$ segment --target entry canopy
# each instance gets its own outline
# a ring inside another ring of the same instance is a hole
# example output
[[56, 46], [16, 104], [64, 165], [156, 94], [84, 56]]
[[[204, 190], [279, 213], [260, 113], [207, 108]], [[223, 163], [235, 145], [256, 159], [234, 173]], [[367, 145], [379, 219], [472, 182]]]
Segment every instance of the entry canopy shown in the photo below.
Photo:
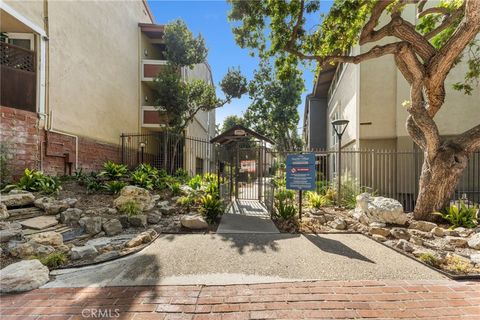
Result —
[[236, 125], [231, 128], [227, 130], [219, 135], [211, 139], [211, 143], [218, 143], [222, 145], [226, 145], [232, 142], [237, 142], [249, 137], [254, 138], [258, 140], [264, 141], [273, 145], [275, 142], [269, 138], [262, 135], [256, 132], [241, 125]]

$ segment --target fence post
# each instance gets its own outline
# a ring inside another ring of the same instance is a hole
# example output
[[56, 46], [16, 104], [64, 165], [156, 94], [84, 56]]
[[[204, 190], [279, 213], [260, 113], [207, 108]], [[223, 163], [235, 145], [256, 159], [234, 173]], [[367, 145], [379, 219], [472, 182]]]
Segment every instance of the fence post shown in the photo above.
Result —
[[121, 138], [121, 160], [122, 164], [125, 164], [125, 142], [124, 137], [125, 139], [125, 135], [122, 131]]

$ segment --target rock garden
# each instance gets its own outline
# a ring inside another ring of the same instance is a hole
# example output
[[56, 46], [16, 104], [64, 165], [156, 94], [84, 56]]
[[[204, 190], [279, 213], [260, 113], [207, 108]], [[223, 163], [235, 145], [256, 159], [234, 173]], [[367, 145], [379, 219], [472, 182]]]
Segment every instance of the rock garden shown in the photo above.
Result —
[[164, 172], [143, 164], [131, 171], [124, 165], [107, 162], [101, 172], [85, 174], [81, 171], [70, 177], [52, 177], [37, 171], [27, 169], [17, 183], [5, 187], [2, 191], [0, 208], [1, 290], [7, 292], [31, 290], [49, 281], [49, 270], [93, 264], [114, 259], [139, 251], [153, 241], [160, 233], [215, 232], [220, 216], [223, 211], [223, 204], [219, 197], [217, 176], [211, 174], [189, 177], [183, 170], [179, 170], [173, 175], [168, 175]]
[[413, 220], [413, 213], [405, 213], [401, 203], [393, 199], [374, 196], [368, 193], [364, 193], [357, 195], [347, 189], [342, 200], [342, 206], [334, 206], [335, 192], [333, 188], [326, 187], [306, 194], [306, 205], [303, 209], [302, 219], [298, 218], [297, 200], [294, 191], [287, 190], [281, 186], [275, 191], [275, 211], [272, 218], [281, 232], [321, 233], [338, 232], [359, 232], [398, 251], [418, 260], [451, 276], [459, 278], [472, 276], [480, 278], [480, 228], [478, 224], [479, 209], [477, 205], [471, 203], [467, 206], [464, 202], [454, 202], [442, 212], [437, 213], [440, 223]]

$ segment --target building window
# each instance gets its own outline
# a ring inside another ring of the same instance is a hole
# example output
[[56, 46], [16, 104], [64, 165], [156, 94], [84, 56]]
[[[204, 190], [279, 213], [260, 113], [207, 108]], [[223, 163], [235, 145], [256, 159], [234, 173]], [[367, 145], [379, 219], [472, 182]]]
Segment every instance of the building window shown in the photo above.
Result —
[[196, 174], [201, 175], [204, 173], [204, 160], [202, 158], [198, 158], [197, 156], [195, 163], [196, 162], [195, 170]]

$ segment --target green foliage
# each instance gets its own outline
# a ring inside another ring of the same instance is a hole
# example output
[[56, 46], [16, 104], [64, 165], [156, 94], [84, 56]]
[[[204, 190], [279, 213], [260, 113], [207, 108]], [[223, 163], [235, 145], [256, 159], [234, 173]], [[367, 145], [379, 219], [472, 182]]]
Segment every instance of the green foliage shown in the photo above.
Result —
[[99, 191], [103, 189], [104, 187], [103, 183], [101, 182], [95, 173], [93, 173], [87, 178], [86, 178], [85, 182], [87, 190], [87, 193], [94, 193]]
[[112, 161], [108, 160], [110, 161], [105, 162], [103, 166], [103, 170], [100, 172], [99, 176], [103, 177], [104, 176], [111, 180], [115, 180], [124, 177], [128, 171], [128, 169], [126, 165], [121, 164], [117, 164]]
[[259, 69], [255, 71], [253, 80], [249, 84], [248, 88], [249, 96], [252, 101], [245, 114], [245, 121], [249, 127], [263, 135], [270, 137], [276, 141], [276, 145], [282, 150], [295, 150], [298, 146], [298, 141], [293, 138], [296, 136], [297, 127], [299, 120], [299, 114], [297, 108], [301, 101], [301, 95], [304, 89], [304, 82], [300, 72], [297, 72], [286, 79], [279, 79], [276, 75], [276, 70], [267, 62], [262, 62]]
[[192, 195], [188, 195], [180, 197], [177, 201], [177, 204], [188, 209], [195, 205], [195, 196], [191, 194]]
[[199, 189], [202, 186], [203, 182], [203, 177], [199, 175], [196, 175], [190, 179], [187, 184], [190, 187], [195, 190]]
[[57, 268], [63, 265], [67, 262], [67, 258], [64, 252], [56, 251], [46, 256], [38, 258], [41, 263], [51, 269]]
[[306, 196], [307, 203], [309, 207], [318, 209], [324, 206], [331, 205], [332, 203], [333, 202], [324, 195], [314, 192], [308, 192], [307, 191]]
[[174, 196], [179, 196], [181, 193], [181, 185], [179, 182], [175, 181], [176, 182], [167, 182], [167, 186], [170, 191], [171, 195]]
[[275, 212], [278, 217], [284, 220], [288, 220], [294, 218], [296, 214], [297, 210], [294, 203], [295, 197], [295, 192], [292, 190], [288, 190], [284, 188], [280, 188], [275, 194], [275, 206], [276, 210]]
[[272, 184], [273, 182], [274, 187], [279, 188], [285, 188], [286, 186], [286, 178], [284, 177], [276, 177], [272, 179]]
[[440, 263], [439, 259], [436, 258], [436, 256], [430, 253], [422, 253], [421, 255], [420, 253], [419, 260], [420, 260], [425, 263], [434, 267], [439, 267], [441, 263]]
[[165, 25], [165, 33], [163, 39], [166, 46], [166, 58], [171, 64], [178, 67], [191, 66], [205, 62], [207, 57], [208, 51], [205, 45], [205, 41], [200, 33], [196, 38], [188, 28], [184, 21], [178, 19]]
[[223, 204], [221, 200], [214, 196], [210, 194], [208, 194], [200, 198], [200, 209], [199, 207], [200, 212], [205, 218], [208, 223], [213, 223], [216, 221], [217, 217], [223, 213]]
[[222, 126], [221, 131], [224, 132], [233, 127], [237, 125], [240, 125], [247, 126], [245, 119], [240, 116], [234, 115], [230, 115], [225, 118]]
[[31, 169], [25, 168], [24, 174], [16, 184], [7, 186], [5, 189], [17, 189], [35, 192], [40, 192], [48, 194], [56, 193], [61, 190], [61, 182], [59, 178], [51, 176], [45, 175], [40, 171], [36, 171], [35, 169]]
[[467, 207], [464, 202], [460, 202], [460, 206], [453, 204], [448, 207], [442, 212], [436, 212], [434, 213], [441, 216], [452, 224], [451, 228], [464, 227], [469, 228], [473, 228], [478, 225], [477, 216], [477, 207]]
[[125, 182], [121, 181], [109, 181], [105, 183], [103, 187], [106, 190], [110, 193], [115, 194], [119, 193], [127, 184]]
[[174, 175], [179, 181], [183, 183], [186, 182], [189, 177], [188, 172], [185, 170], [181, 168], [177, 169]]
[[120, 206], [119, 211], [123, 214], [125, 214], [129, 216], [133, 216], [141, 214], [142, 212], [138, 203], [132, 200], [128, 200]]
[[155, 180], [150, 177], [146, 172], [139, 171], [135, 171], [133, 172], [132, 172], [130, 177], [131, 177], [133, 184], [149, 190], [151, 190], [154, 188], [154, 184]]

